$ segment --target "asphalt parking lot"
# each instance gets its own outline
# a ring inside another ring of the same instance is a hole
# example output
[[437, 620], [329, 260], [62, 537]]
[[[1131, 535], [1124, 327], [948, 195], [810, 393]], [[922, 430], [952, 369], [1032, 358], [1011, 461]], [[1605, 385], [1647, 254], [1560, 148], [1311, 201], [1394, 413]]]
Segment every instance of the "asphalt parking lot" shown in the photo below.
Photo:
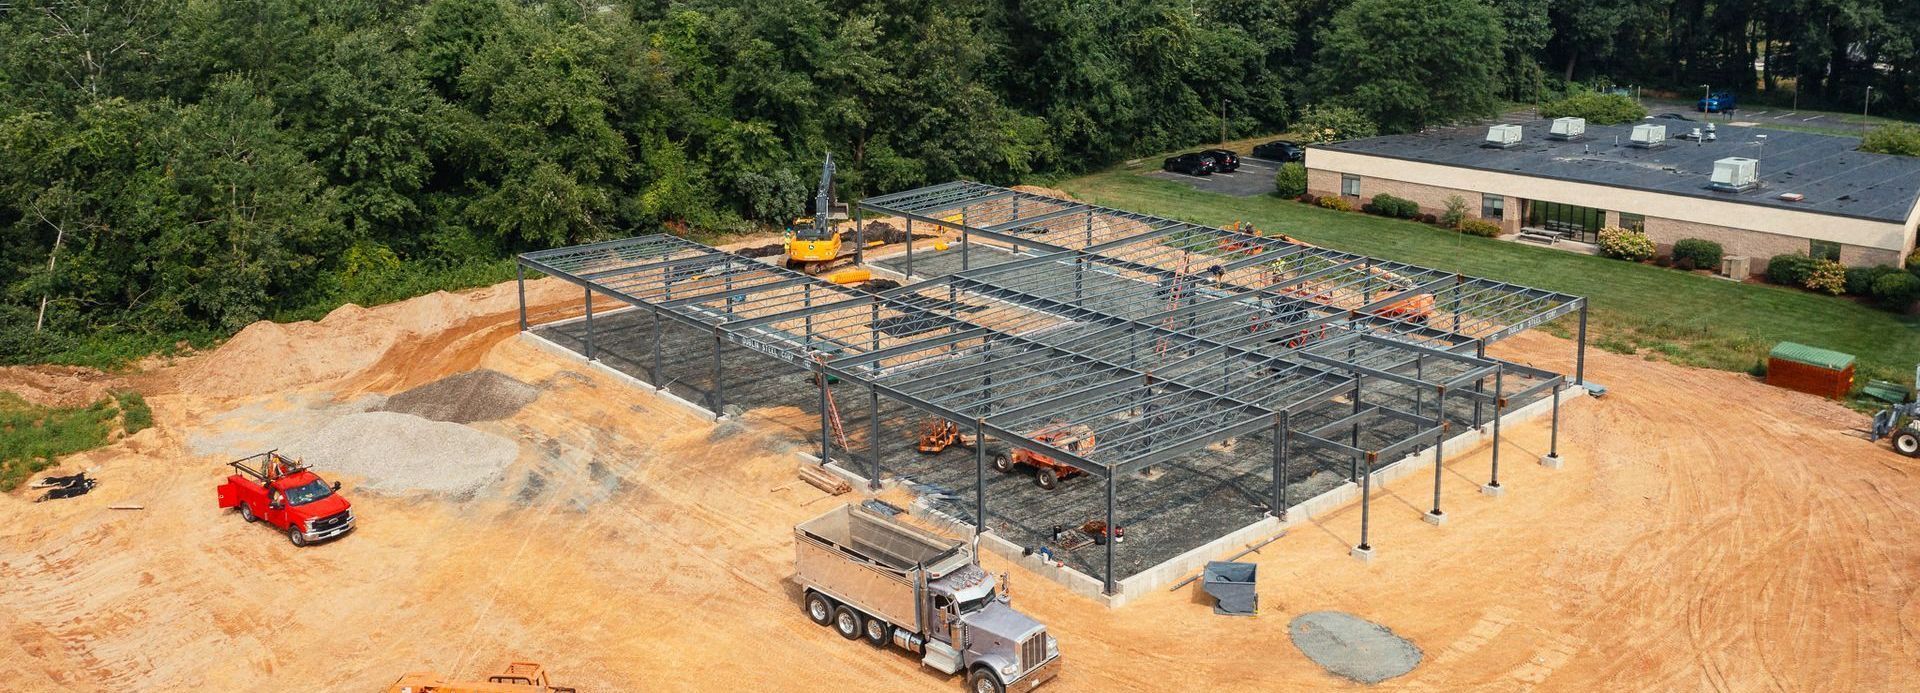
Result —
[[1145, 175], [1180, 182], [1204, 191], [1239, 197], [1246, 197], [1271, 193], [1274, 189], [1274, 178], [1280, 163], [1242, 155], [1240, 168], [1235, 173], [1216, 173], [1209, 176], [1199, 177], [1159, 170], [1152, 171]]

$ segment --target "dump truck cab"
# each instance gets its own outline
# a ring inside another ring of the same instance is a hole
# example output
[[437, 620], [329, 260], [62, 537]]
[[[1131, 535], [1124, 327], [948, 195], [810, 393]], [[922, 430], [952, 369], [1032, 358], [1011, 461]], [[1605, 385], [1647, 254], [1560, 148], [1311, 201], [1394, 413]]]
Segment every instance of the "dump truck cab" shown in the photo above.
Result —
[[967, 542], [942, 538], [858, 505], [845, 505], [796, 527], [796, 579], [804, 588], [803, 607], [809, 618], [851, 640], [863, 640], [877, 648], [893, 645], [922, 655], [922, 664], [946, 674], [964, 674], [969, 691], [980, 693], [1032, 690], [1059, 673], [1059, 646], [1042, 623], [1013, 608], [1003, 583], [979, 566]]
[[341, 485], [337, 482], [330, 484], [303, 465], [272, 450], [228, 463], [234, 470], [216, 490], [220, 509], [236, 508], [241, 517], [249, 523], [262, 521], [282, 531], [295, 546], [304, 546], [336, 538], [353, 530], [355, 522], [350, 503], [338, 493]]

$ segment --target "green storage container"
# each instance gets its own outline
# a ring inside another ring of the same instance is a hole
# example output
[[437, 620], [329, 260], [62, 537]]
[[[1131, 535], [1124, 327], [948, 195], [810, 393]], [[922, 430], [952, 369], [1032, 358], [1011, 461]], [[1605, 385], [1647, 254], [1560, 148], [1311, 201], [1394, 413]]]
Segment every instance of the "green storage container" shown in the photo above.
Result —
[[1803, 364], [1834, 371], [1845, 370], [1853, 364], [1855, 359], [1853, 355], [1791, 342], [1781, 342], [1770, 351], [1770, 358]]

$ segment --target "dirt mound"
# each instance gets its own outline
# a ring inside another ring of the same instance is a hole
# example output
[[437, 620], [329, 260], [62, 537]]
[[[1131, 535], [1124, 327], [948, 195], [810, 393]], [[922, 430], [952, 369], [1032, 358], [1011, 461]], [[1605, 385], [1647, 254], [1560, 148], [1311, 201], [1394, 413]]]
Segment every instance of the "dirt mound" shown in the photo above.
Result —
[[[506, 283], [458, 294], [441, 291], [370, 309], [350, 304], [339, 307], [320, 320], [289, 323], [257, 322], [243, 329], [216, 350], [185, 363], [174, 376], [176, 386], [184, 393], [216, 397], [258, 394], [336, 381], [370, 372], [396, 349], [442, 335], [452, 328], [482, 318], [509, 319], [518, 306], [515, 283]], [[528, 281], [526, 291], [530, 311], [542, 305], [581, 300], [571, 286], [557, 280]]]
[[538, 397], [539, 391], [533, 386], [492, 369], [481, 369], [453, 375], [394, 395], [376, 410], [409, 414], [436, 421], [464, 424], [508, 418]]
[[1064, 190], [1028, 185], [1014, 185], [1011, 189], [1022, 192], [1041, 195], [1068, 200], [1078, 200]]
[[458, 424], [433, 421], [412, 415], [390, 412], [367, 412], [340, 417], [328, 423], [306, 439], [281, 450], [324, 472], [361, 477], [363, 488], [382, 493], [428, 492], [465, 497], [503, 478], [504, 471], [519, 455], [514, 441]]
[[85, 406], [104, 398], [110, 390], [122, 388], [120, 379], [98, 370], [83, 367], [40, 365], [0, 367], [0, 391], [16, 394], [31, 404], [54, 407], [74, 407]]

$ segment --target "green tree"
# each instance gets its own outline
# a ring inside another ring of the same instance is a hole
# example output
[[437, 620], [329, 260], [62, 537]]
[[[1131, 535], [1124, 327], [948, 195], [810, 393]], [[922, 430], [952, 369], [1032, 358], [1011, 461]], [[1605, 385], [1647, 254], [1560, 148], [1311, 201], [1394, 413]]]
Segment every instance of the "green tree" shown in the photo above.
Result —
[[1499, 16], [1481, 0], [1439, 0], [1412, 4], [1395, 0], [1357, 0], [1338, 12], [1316, 59], [1315, 82], [1323, 92], [1361, 111], [1388, 131], [1414, 131], [1431, 124], [1490, 115], [1499, 108], [1500, 83], [1495, 72], [1499, 62], [1486, 57], [1505, 49], [1505, 33]]

